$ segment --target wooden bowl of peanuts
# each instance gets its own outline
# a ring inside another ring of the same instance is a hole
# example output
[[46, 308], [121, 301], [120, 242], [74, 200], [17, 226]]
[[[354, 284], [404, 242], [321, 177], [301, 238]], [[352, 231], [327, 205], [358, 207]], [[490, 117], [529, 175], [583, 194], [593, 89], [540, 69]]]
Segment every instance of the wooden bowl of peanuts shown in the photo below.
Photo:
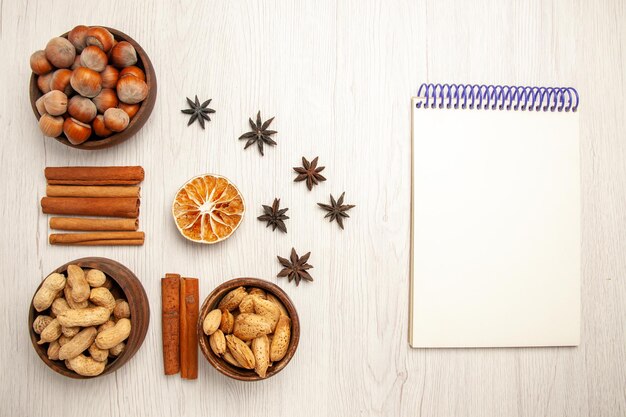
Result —
[[36, 291], [29, 309], [29, 326], [32, 345], [39, 356], [46, 365], [59, 374], [76, 379], [85, 379], [113, 373], [131, 359], [143, 343], [149, 324], [149, 303], [144, 289], [137, 277], [126, 267], [112, 260], [105, 258], [89, 257], [72, 261], [58, 268], [45, 278]]
[[284, 369], [294, 355], [298, 345], [300, 333], [299, 318], [293, 302], [281, 288], [274, 284], [264, 280], [253, 278], [238, 278], [226, 282], [217, 287], [205, 300], [200, 311], [198, 325], [198, 338], [202, 353], [211, 365], [224, 375], [243, 381], [256, 381], [269, 378]]

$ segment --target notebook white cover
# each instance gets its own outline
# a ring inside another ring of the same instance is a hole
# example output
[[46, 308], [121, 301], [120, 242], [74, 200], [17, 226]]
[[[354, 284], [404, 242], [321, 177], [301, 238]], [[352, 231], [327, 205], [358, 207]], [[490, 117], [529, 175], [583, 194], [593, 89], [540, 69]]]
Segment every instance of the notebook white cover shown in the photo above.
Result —
[[578, 112], [545, 112], [416, 108], [417, 98], [412, 100], [412, 232], [410, 342], [412, 347], [477, 347], [566, 346], [578, 345], [580, 338], [580, 183]]

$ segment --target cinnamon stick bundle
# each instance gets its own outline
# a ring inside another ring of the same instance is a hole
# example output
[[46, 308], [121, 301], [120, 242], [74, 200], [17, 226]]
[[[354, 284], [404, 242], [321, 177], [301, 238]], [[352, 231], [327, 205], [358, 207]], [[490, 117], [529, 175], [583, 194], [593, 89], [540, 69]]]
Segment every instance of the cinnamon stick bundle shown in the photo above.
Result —
[[137, 218], [131, 219], [119, 219], [97, 218], [53, 217], [52, 217], [51, 216], [49, 224], [51, 229], [73, 231], [137, 231], [139, 222]]
[[138, 198], [140, 195], [140, 187], [136, 186], [78, 186], [72, 185], [68, 186], [64, 185], [47, 185], [46, 194], [49, 197], [133, 197]]
[[110, 167], [49, 167], [45, 168], [45, 176], [49, 184], [56, 185], [135, 185], [140, 183], [144, 178], [144, 169], [140, 166], [112, 166]]
[[79, 198], [63, 197], [42, 197], [41, 204], [43, 212], [49, 214], [58, 214], [75, 215], [137, 218], [139, 214], [140, 199], [136, 198], [101, 198], [83, 197]]
[[199, 310], [199, 296], [198, 279], [192, 278], [181, 278], [180, 295], [180, 363], [181, 377], [185, 379], [197, 379], [198, 371], [198, 348], [197, 325]]
[[90, 233], [72, 233], [50, 234], [49, 239], [49, 243], [52, 245], [87, 245], [91, 246], [100, 245], [142, 245], [145, 238], [144, 232], [94, 232]]
[[162, 302], [162, 329], [163, 357], [164, 371], [165, 375], [170, 375], [177, 374], [180, 370], [180, 352], [179, 348], [180, 338], [180, 275], [176, 274], [168, 274], [161, 280]]

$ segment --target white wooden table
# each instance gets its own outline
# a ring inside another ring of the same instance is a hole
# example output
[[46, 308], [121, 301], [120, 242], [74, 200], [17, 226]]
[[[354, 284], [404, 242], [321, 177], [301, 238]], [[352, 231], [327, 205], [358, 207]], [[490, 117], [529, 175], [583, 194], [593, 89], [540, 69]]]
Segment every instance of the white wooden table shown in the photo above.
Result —
[[[1, 108], [2, 144], [0, 152], [1, 277], [0, 416], [250, 416], [617, 416], [626, 414], [626, 238], [626, 152], [625, 135], [626, 8], [621, 0], [471, 1], [283, 1], [109, 2], [12, 0], [0, 3]], [[576, 86], [581, 94], [582, 212], [582, 346], [575, 348], [446, 350], [412, 350], [408, 347], [409, 183], [410, 98], [422, 81]], [[111, 150], [80, 152], [41, 137], [28, 100], [29, 54], [76, 24], [105, 24], [131, 34], [151, 56], [159, 82], [157, 103], [149, 122], [134, 139]], [[260, 383], [241, 383], [219, 375], [201, 356], [198, 381], [162, 376], [160, 335], [160, 278], [168, 271], [201, 278], [201, 299], [220, 283], [235, 276], [260, 276], [286, 289], [299, 310], [303, 333], [294, 361], [278, 376]], [[27, 306], [38, 283], [50, 270], [70, 260], [91, 255], [114, 258], [131, 268], [142, 279], [151, 303], [151, 325], [144, 344], [132, 361], [113, 375], [89, 381], [73, 381], [50, 372], [32, 351], [27, 328]], [[141, 248], [72, 248], [47, 245], [47, 219], [38, 206], [45, 189], [44, 166], [140, 164], [146, 168], [140, 225], [148, 240]], [[177, 233], [170, 215], [170, 203], [179, 186], [193, 176], [209, 171], [230, 177], [242, 190], [249, 210], [242, 226], [229, 241], [212, 247], [187, 243]], [[260, 109], [264, 117], [276, 116], [277, 145], [261, 157], [253, 147], [245, 151], [237, 137], [247, 129], [247, 119]], [[297, 286], [275, 277], [280, 268], [275, 255], [287, 256], [292, 246], [302, 253], [312, 251], [314, 283]], [[292, 184], [292, 169], [304, 157], [319, 156], [329, 180], [309, 193], [302, 183]], [[347, 203], [357, 204], [343, 231], [325, 221], [316, 203], [345, 191]], [[276, 196], [289, 208], [288, 235], [273, 233], [254, 217]], [[186, 128], [185, 96], [211, 99], [217, 113], [204, 132], [198, 125]]]

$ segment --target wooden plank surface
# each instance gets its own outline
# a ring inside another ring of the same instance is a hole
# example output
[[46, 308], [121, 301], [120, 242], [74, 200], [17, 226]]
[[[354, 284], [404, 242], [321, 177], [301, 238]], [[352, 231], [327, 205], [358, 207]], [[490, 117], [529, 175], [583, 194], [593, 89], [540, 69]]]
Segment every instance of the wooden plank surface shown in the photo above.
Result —
[[[0, 414], [10, 416], [171, 416], [221, 415], [314, 416], [617, 416], [626, 414], [626, 256], [626, 151], [625, 132], [626, 8], [621, 0], [446, 1], [428, 0], [265, 1], [109, 2], [12, 0], [0, 2], [1, 121], [3, 132], [0, 153], [1, 290]], [[409, 183], [410, 98], [422, 81], [574, 86], [581, 94], [582, 218], [582, 345], [577, 348], [445, 350], [412, 350], [408, 347]], [[49, 38], [79, 24], [105, 24], [130, 34], [151, 56], [160, 85], [153, 117], [133, 140], [111, 149], [91, 152], [74, 151], [40, 135], [28, 101], [29, 53], [44, 47]], [[219, 375], [201, 356], [198, 381], [162, 376], [160, 329], [160, 279], [167, 271], [200, 277], [201, 300], [224, 279], [245, 276], [263, 277], [284, 287], [299, 309], [302, 331], [300, 346], [292, 363], [278, 376], [262, 383], [240, 383]], [[106, 256], [121, 262], [141, 277], [152, 305], [151, 325], [144, 344], [132, 361], [115, 374], [87, 382], [64, 379], [45, 368], [31, 347], [26, 326], [27, 306], [39, 281], [50, 271], [69, 260], [86, 256]], [[144, 165], [140, 229], [148, 234], [144, 248], [78, 248], [49, 246], [47, 220], [37, 204], [45, 192], [43, 167], [61, 165], [115, 165]], [[241, 228], [225, 243], [207, 247], [183, 241], [170, 218], [170, 203], [179, 186], [192, 176], [206, 172], [221, 173], [234, 181], [245, 195], [248, 211]], [[258, 109], [264, 117], [275, 116], [277, 147], [268, 149], [264, 158], [237, 139]], [[300, 252], [312, 251], [314, 283], [297, 286], [275, 277], [280, 268], [275, 255], [287, 256], [292, 246]], [[347, 203], [357, 204], [343, 231], [325, 221], [316, 203], [345, 191]], [[328, 181], [311, 191], [291, 181], [301, 156], [319, 157]], [[273, 233], [254, 218], [277, 196], [289, 210], [288, 235]], [[198, 125], [186, 128], [185, 96], [213, 99], [214, 119], [203, 132]]]

